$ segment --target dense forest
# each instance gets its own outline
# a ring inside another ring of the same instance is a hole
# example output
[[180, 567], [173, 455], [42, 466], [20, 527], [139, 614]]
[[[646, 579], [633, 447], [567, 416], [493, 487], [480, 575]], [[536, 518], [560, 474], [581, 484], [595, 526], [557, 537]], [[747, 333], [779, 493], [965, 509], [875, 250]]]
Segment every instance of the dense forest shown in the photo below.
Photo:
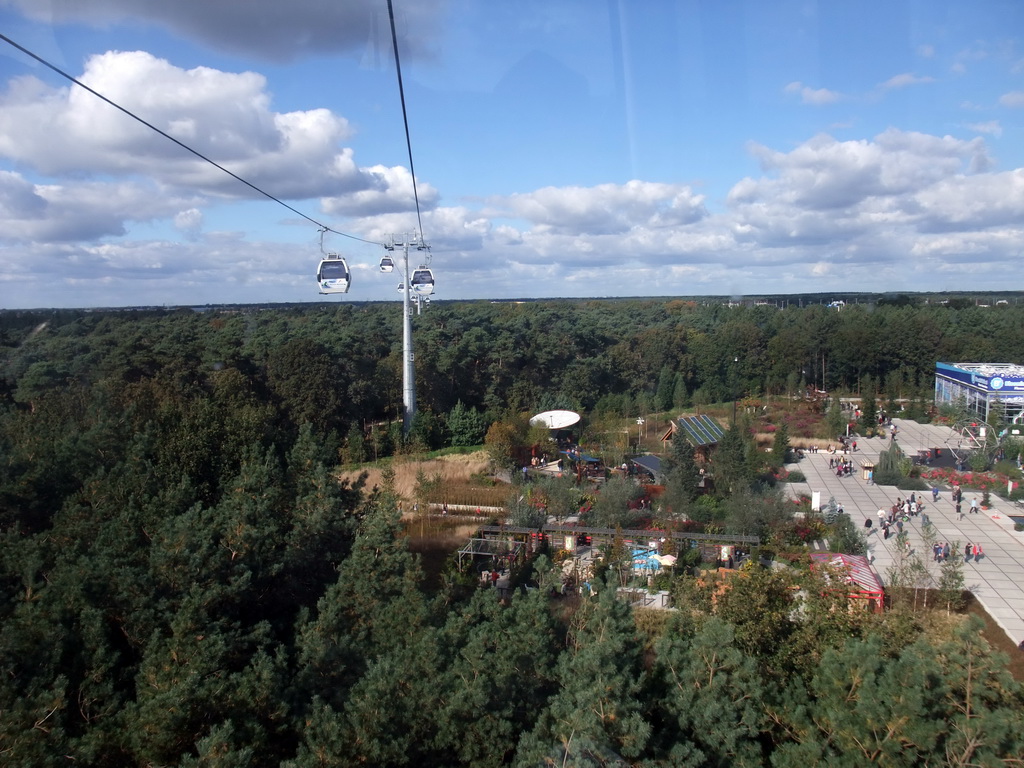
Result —
[[788, 393], [807, 387], [914, 397], [930, 394], [935, 360], [1024, 362], [1024, 308], [888, 304], [795, 308], [711, 306], [681, 301], [436, 303], [414, 321], [420, 415], [409, 440], [397, 428], [401, 398], [401, 308], [387, 303], [205, 311], [0, 312], [0, 762], [11, 765], [188, 766], [501, 765], [1010, 765], [1024, 753], [1024, 695], [971, 623], [897, 610], [882, 617], [845, 611], [845, 597], [804, 576], [753, 568], [723, 593], [692, 583], [679, 594], [682, 609], [668, 617], [640, 616], [605, 588], [592, 597], [552, 598], [555, 575], [546, 556], [520, 577], [537, 586], [505, 601], [452, 580], [426, 594], [419, 565], [401, 538], [395, 489], [337, 482], [337, 463], [449, 443], [479, 443], [491, 422], [511, 414], [561, 407], [626, 416], [761, 393]]

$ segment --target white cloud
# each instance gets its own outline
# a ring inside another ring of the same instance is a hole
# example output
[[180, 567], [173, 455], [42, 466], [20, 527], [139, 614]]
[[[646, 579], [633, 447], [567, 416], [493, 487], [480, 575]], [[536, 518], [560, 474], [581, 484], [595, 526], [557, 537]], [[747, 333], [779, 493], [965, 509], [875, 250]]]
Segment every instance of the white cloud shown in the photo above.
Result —
[[[281, 199], [331, 198], [336, 209], [352, 208], [368, 213], [375, 204], [380, 211], [410, 208], [410, 197], [400, 169], [359, 169], [351, 149], [338, 146], [352, 134], [347, 121], [325, 109], [280, 113], [272, 111], [264, 77], [253, 72], [229, 73], [203, 67], [184, 70], [144, 52], [110, 52], [88, 58], [81, 81], [166, 132], [253, 185]], [[0, 95], [0, 154], [46, 175], [75, 175], [150, 176], [162, 185], [221, 196], [263, 198], [254, 190], [80, 88], [51, 88], [32, 76], [13, 79], [6, 93]], [[435, 193], [424, 184], [424, 199], [432, 201]], [[347, 203], [345, 195], [357, 195]]]
[[733, 204], [748, 205], [753, 201], [772, 197], [811, 210], [830, 210], [848, 208], [870, 198], [896, 195], [935, 181], [950, 173], [966, 170], [985, 161], [985, 148], [980, 139], [971, 142], [890, 130], [869, 141], [864, 140], [840, 142], [827, 135], [819, 135], [789, 153], [782, 153], [757, 144], [751, 145], [751, 150], [766, 171], [779, 174], [776, 178], [746, 179], [735, 185], [728, 198]]
[[[15, 219], [30, 220], [42, 216], [45, 212], [47, 205], [46, 199], [38, 193], [34, 185], [27, 181], [19, 174], [8, 171], [0, 171], [0, 220], [10, 221]], [[4, 228], [0, 228], [0, 233], [4, 232]]]
[[968, 63], [985, 60], [990, 56], [990, 46], [986, 41], [978, 40], [968, 47], [957, 52], [954, 59], [954, 63], [951, 67], [951, 71], [960, 74], [965, 74], [968, 69]]
[[838, 141], [828, 136], [818, 136], [785, 154], [756, 144], [750, 147], [769, 175], [741, 180], [730, 191], [731, 225], [738, 241], [756, 249], [778, 250], [793, 262], [817, 263], [822, 249], [843, 253], [863, 270], [872, 262], [890, 263], [912, 252], [923, 258], [939, 258], [937, 254], [913, 246], [937, 232], [956, 233], [973, 254], [978, 242], [988, 243], [985, 258], [1003, 258], [1012, 238], [983, 235], [1018, 228], [1019, 210], [1024, 209], [1024, 171], [994, 173], [983, 170], [989, 163], [983, 139], [966, 140], [889, 130], [869, 141]]
[[930, 83], [934, 82], [934, 78], [927, 76], [918, 76], [911, 73], [903, 73], [894, 76], [882, 83], [880, 83], [878, 87], [883, 90], [888, 90], [899, 89], [913, 85]]
[[703, 196], [694, 194], [689, 186], [646, 182], [634, 180], [621, 185], [605, 184], [587, 188], [578, 187], [544, 188], [528, 194], [519, 194], [492, 201], [509, 218], [525, 219], [533, 224], [536, 229], [557, 234], [580, 232], [595, 234], [615, 234], [627, 232], [634, 227], [658, 228], [685, 225], [698, 221], [706, 215]]
[[202, 227], [203, 219], [203, 213], [195, 207], [181, 211], [174, 216], [174, 224], [175, 228], [189, 236], [197, 236]]
[[[438, 245], [445, 250], [480, 251], [486, 238], [493, 237], [507, 244], [521, 241], [523, 235], [520, 231], [508, 226], [496, 227], [490, 218], [476, 211], [463, 207], [442, 207], [423, 213], [422, 220], [425, 233], [429, 233], [428, 245]], [[353, 225], [366, 239], [376, 242], [387, 242], [393, 233], [409, 232], [411, 220], [408, 213], [380, 215], [354, 221]]]
[[84, 182], [60, 184], [32, 184], [17, 173], [0, 171], [0, 242], [6, 243], [91, 241], [126, 234], [128, 222], [143, 222], [174, 216], [195, 199], [158, 190], [151, 185], [133, 182]]
[[813, 89], [797, 81], [788, 84], [783, 90], [787, 93], [791, 93], [798, 94], [801, 98], [801, 102], [805, 104], [818, 105], [823, 105], [833, 103], [837, 101], [841, 98], [841, 94], [825, 88]]
[[967, 124], [966, 127], [973, 131], [997, 137], [1002, 136], [1002, 127], [998, 120], [986, 121], [988, 122]]
[[917, 55], [922, 58], [930, 58], [934, 57], [936, 51], [934, 46], [929, 44], [921, 44], [916, 49]]
[[1007, 107], [1017, 108], [1024, 107], [1024, 91], [1012, 91], [1002, 95], [999, 100], [1000, 104]]
[[[549, 188], [489, 201], [486, 211], [440, 207], [429, 212], [425, 224], [433, 239], [439, 298], [465, 280], [472, 281], [474, 296], [690, 294], [729, 285], [742, 294], [834, 288], [836, 278], [862, 286], [865, 279], [879, 286], [924, 290], [935, 277], [977, 286], [975, 265], [1007, 261], [1019, 247], [1018, 211], [1024, 208], [1024, 171], [989, 172], [985, 141], [889, 130], [867, 141], [842, 141], [819, 135], [785, 153], [755, 144], [750, 149], [764, 166], [764, 175], [739, 180], [730, 192], [728, 212], [708, 214], [702, 197], [688, 187], [635, 181], [628, 184]], [[401, 216], [393, 215], [364, 220], [362, 230], [378, 236], [400, 230]]]
[[926, 231], [984, 230], [1000, 226], [1017, 226], [1021, 219], [1020, 213], [1024, 208], [1024, 168], [1013, 171], [973, 176], [952, 175], [914, 194], [914, 201], [920, 205], [918, 220], [919, 228]]
[[422, 210], [434, 208], [440, 196], [435, 188], [419, 179], [414, 193], [411, 174], [403, 167], [394, 167], [374, 166], [362, 170], [363, 177], [370, 181], [370, 187], [342, 196], [324, 198], [321, 202], [322, 208], [331, 215], [354, 216], [364, 216], [382, 213], [414, 211], [417, 197]]

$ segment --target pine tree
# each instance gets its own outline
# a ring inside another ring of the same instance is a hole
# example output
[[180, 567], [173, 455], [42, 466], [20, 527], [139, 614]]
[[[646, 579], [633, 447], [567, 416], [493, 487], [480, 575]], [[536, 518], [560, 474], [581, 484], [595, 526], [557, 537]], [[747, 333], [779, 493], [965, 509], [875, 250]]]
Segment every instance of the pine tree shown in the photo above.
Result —
[[666, 493], [666, 501], [670, 506], [674, 515], [679, 516], [685, 514], [690, 503], [696, 500], [700, 492], [699, 484], [701, 476], [696, 463], [694, 449], [681, 429], [674, 434], [670, 446], [670, 451], [664, 462]]
[[950, 542], [950, 556], [940, 561], [940, 573], [938, 582], [939, 598], [941, 603], [945, 604], [947, 613], [962, 610], [964, 603], [964, 591], [966, 587], [964, 568], [965, 564], [963, 559], [961, 541]]
[[639, 757], [650, 738], [651, 727], [642, 714], [646, 707], [640, 696], [644, 680], [642, 652], [629, 605], [615, 596], [615, 581], [608, 581], [594, 602], [584, 602], [574, 615], [567, 642], [568, 646], [558, 659], [558, 688], [533, 731], [523, 738], [516, 761], [522, 764], [537, 765], [552, 760], [559, 764], [585, 764], [596, 757], [611, 761]]
[[749, 462], [748, 446], [751, 442], [745, 434], [745, 427], [738, 423], [729, 428], [715, 450], [712, 462], [716, 491], [720, 495], [724, 496], [750, 486], [753, 476]]
[[660, 692], [660, 704], [671, 720], [655, 732], [659, 751], [667, 753], [670, 764], [680, 766], [758, 766], [762, 764], [761, 732], [765, 729], [762, 684], [753, 660], [735, 647], [733, 626], [716, 617], [709, 617], [696, 631], [677, 615], [657, 643], [655, 672]]
[[838, 397], [832, 397], [825, 419], [829, 441], [835, 440], [846, 432], [846, 428], [847, 420], [842, 411], [840, 401]]
[[447, 756], [443, 763], [485, 768], [507, 763], [521, 734], [530, 730], [555, 688], [555, 664], [558, 637], [546, 593], [539, 588], [524, 595], [516, 595], [507, 607], [495, 599], [493, 591], [479, 590], [467, 606], [450, 613], [442, 634], [442, 643], [453, 660], [444, 673], [432, 676], [442, 703], [433, 715], [437, 731], [435, 743], [441, 754]]
[[772, 469], [781, 469], [788, 460], [790, 449], [790, 442], [788, 425], [785, 423], [778, 424], [774, 435], [773, 446], [770, 456], [770, 464]]
[[946, 765], [964, 768], [976, 765], [1010, 765], [1024, 754], [1024, 739], [1019, 728], [1021, 700], [1024, 690], [1019, 683], [1011, 678], [1005, 664], [1005, 656], [993, 652], [981, 635], [982, 621], [976, 617], [971, 617], [956, 628], [951, 640], [931, 650], [931, 661], [942, 674], [944, 686], [936, 686], [936, 693], [944, 693], [944, 734], [935, 751], [942, 750]]
[[444, 663], [436, 629], [426, 625], [418, 625], [406, 631], [399, 642], [379, 651], [369, 662], [365, 672], [352, 688], [344, 705], [345, 760], [348, 765], [436, 765], [432, 748], [432, 736], [436, 726], [436, 715], [442, 704], [437, 678], [443, 676]]
[[[941, 715], [935, 689], [939, 675], [935, 663], [914, 646], [904, 649], [897, 660], [883, 656], [877, 637], [865, 641], [853, 642], [824, 654], [810, 683], [805, 706], [787, 706], [781, 712], [786, 740], [773, 752], [773, 764], [781, 766], [806, 765], [809, 759], [815, 764], [854, 768], [868, 764], [910, 768], [927, 763], [942, 728]], [[802, 698], [791, 691], [790, 702]], [[791, 681], [792, 688], [801, 686], [797, 678]]]
[[673, 389], [673, 401], [672, 403], [675, 408], [683, 408], [688, 404], [689, 398], [689, 394], [685, 378], [682, 372], [677, 372], [674, 378]]
[[973, 618], [956, 627], [950, 641], [933, 644], [922, 638], [902, 647], [894, 657], [885, 653], [879, 636], [847, 643], [844, 647], [825, 653], [805, 694], [800, 696], [798, 680], [791, 680], [787, 706], [775, 711], [784, 736], [772, 755], [772, 765], [789, 767], [811, 763], [854, 767], [869, 764], [911, 767], [930, 764], [961, 766], [1011, 764], [1024, 750], [1024, 741], [1018, 728], [1021, 688], [1005, 670], [1004, 659], [994, 657], [979, 633], [980, 621]]
[[663, 412], [668, 411], [672, 408], [673, 402], [673, 395], [675, 379], [674, 373], [671, 368], [667, 366], [663, 366], [660, 371], [654, 401], [654, 405], [657, 410]]
[[475, 408], [467, 409], [460, 399], [446, 416], [446, 423], [449, 436], [449, 444], [453, 446], [477, 446], [483, 443], [488, 427], [486, 417]]
[[347, 688], [363, 675], [369, 662], [394, 645], [416, 636], [427, 618], [427, 606], [419, 587], [421, 575], [418, 562], [408, 550], [405, 538], [400, 535], [400, 520], [393, 493], [388, 490], [386, 481], [385, 488], [369, 501], [350, 554], [341, 564], [337, 580], [326, 592], [317, 605], [318, 614], [301, 628], [298, 642], [302, 667], [299, 675], [312, 693], [340, 710]]
[[860, 423], [865, 435], [869, 436], [874, 433], [877, 427], [878, 412], [874, 382], [870, 376], [866, 376], [863, 381], [861, 395], [861, 414]]
[[366, 453], [365, 442], [363, 431], [358, 422], [353, 422], [350, 426], [345, 442], [345, 462], [351, 464], [360, 464], [366, 460]]

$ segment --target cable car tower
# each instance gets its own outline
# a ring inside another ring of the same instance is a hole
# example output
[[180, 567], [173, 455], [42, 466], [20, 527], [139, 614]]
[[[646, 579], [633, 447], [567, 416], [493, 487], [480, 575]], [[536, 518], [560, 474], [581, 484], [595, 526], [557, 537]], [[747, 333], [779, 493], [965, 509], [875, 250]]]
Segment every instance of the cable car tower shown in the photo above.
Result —
[[[412, 303], [416, 302], [416, 314], [421, 314], [423, 305], [429, 303], [429, 294], [433, 292], [434, 284], [433, 274], [429, 267], [430, 259], [429, 247], [415, 234], [391, 235], [390, 241], [384, 245], [387, 259], [398, 249], [402, 254], [402, 260], [400, 265], [392, 263], [401, 268], [404, 279], [399, 289], [403, 297], [403, 432], [408, 435], [416, 410], [414, 363], [415, 359], [412, 337]], [[424, 253], [426, 257], [423, 263], [410, 275], [409, 258], [410, 247]]]

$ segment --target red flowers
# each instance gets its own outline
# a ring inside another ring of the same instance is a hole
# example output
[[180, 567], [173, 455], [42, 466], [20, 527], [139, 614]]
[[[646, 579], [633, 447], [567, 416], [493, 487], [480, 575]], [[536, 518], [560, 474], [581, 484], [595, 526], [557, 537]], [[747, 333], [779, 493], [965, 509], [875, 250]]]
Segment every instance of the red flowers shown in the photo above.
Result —
[[989, 472], [985, 473], [967, 472], [961, 473], [951, 469], [932, 469], [922, 472], [921, 476], [925, 479], [945, 482], [952, 485], [958, 485], [979, 490], [985, 490], [991, 488], [1006, 487], [1009, 479], [1005, 474]]

